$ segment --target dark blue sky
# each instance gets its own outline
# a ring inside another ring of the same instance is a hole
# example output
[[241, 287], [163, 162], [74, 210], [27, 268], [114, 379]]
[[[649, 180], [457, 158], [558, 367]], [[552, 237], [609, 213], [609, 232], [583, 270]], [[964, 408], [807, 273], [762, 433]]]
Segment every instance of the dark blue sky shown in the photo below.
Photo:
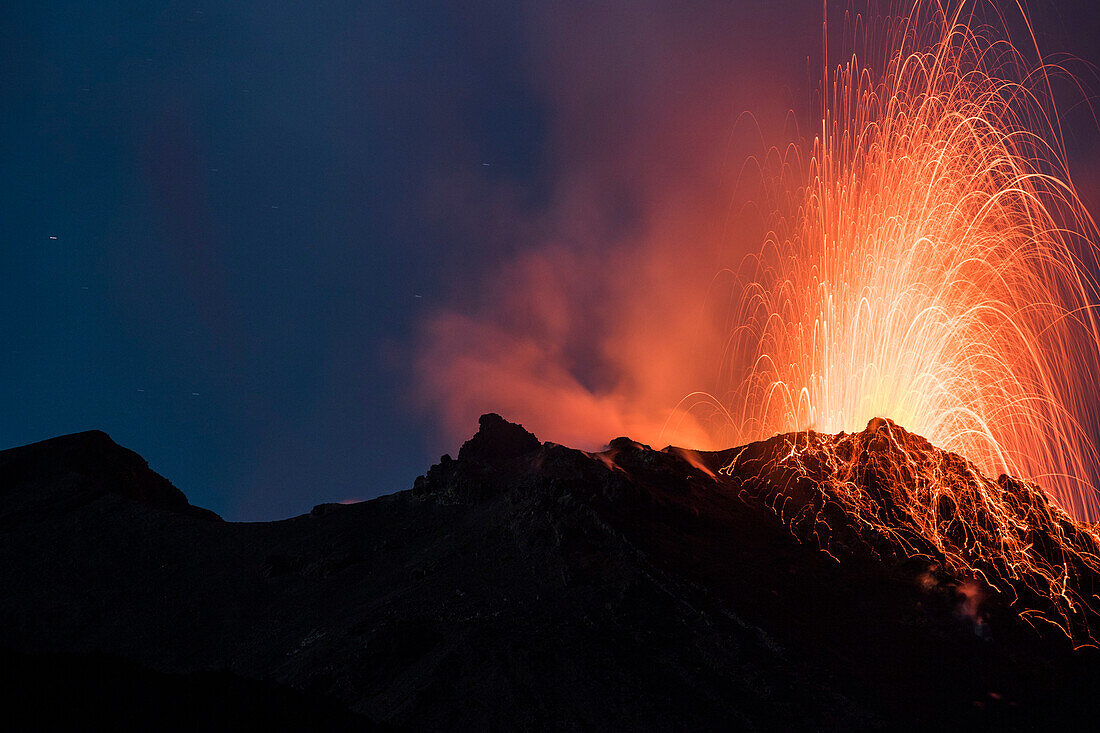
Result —
[[479, 158], [494, 164], [488, 175], [536, 176], [541, 114], [495, 37], [508, 40], [508, 15], [493, 14], [497, 29], [472, 41], [469, 18], [408, 3], [291, 3], [262, 1], [228, 3], [31, 3], [5, 11], [3, 41], [3, 217], [7, 255], [0, 279], [4, 350], [0, 362], [0, 445], [13, 445], [85, 428], [103, 428], [181, 486], [193, 500], [232, 517], [263, 518], [299, 513], [319, 501], [371, 496], [407, 487], [438, 453], [423, 415], [411, 415], [404, 360], [415, 320], [461, 255], [425, 227], [420, 178], [428, 171]]
[[[268, 519], [298, 514], [323, 501], [364, 498], [403, 489], [450, 445], [416, 403], [410, 367], [418, 323], [444, 300], [456, 298], [486, 268], [525, 243], [494, 228], [478, 237], [476, 214], [507, 190], [509, 211], [540, 215], [563, 175], [549, 140], [558, 98], [547, 92], [545, 67], [570, 57], [569, 43], [533, 63], [529, 48], [540, 30], [523, 5], [413, 2], [57, 2], [8, 5], [3, 14], [0, 56], [3, 265], [0, 269], [0, 448], [96, 427], [137, 451], [198, 503], [233, 519]], [[766, 12], [755, 3], [704, 3], [675, 22], [728, 28], [730, 47], [763, 42], [805, 55], [813, 44], [820, 3], [787, 1]], [[1038, 29], [1057, 47], [1098, 63], [1096, 11], [1045, 2], [1032, 4]], [[608, 37], [606, 62], [628, 68], [637, 60], [619, 36], [631, 32], [596, 12], [586, 33]], [[1081, 160], [1098, 161], [1095, 128], [1076, 126], [1072, 142]], [[591, 114], [612, 118], [623, 109], [611, 94]], [[471, 192], [440, 202], [438, 191], [448, 181]], [[455, 199], [462, 201], [464, 222], [450, 222]], [[737, 71], [768, 77], [770, 65]], [[751, 109], [755, 100], [746, 95], [731, 103]]]

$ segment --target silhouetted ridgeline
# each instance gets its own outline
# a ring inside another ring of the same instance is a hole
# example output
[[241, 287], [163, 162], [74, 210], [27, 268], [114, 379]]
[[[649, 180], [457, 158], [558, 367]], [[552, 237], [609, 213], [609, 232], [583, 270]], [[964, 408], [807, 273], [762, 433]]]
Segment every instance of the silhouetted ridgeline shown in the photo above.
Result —
[[[1004, 592], [959, 574], [944, 557], [900, 551], [853, 518], [821, 543], [819, 518], [843, 523], [809, 473], [792, 482], [784, 459], [797, 435], [710, 455], [651, 448], [618, 438], [600, 455], [544, 443], [498, 416], [488, 414], [455, 459], [445, 457], [408, 491], [355, 505], [322, 505], [300, 517], [271, 523], [229, 523], [188, 503], [184, 494], [102, 433], [79, 433], [0, 453], [0, 644], [4, 649], [6, 710], [26, 723], [54, 728], [62, 718], [127, 727], [264, 728], [306, 720], [315, 729], [698, 729], [1055, 728], [1089, 716], [1099, 680], [1097, 654], [1073, 648], [1065, 634], [1024, 623]], [[876, 460], [918, 440], [889, 423], [871, 424], [858, 443], [869, 461], [852, 478], [886, 498]], [[927, 460], [953, 465], [949, 456], [930, 452]], [[876, 517], [894, 511], [885, 499]]]

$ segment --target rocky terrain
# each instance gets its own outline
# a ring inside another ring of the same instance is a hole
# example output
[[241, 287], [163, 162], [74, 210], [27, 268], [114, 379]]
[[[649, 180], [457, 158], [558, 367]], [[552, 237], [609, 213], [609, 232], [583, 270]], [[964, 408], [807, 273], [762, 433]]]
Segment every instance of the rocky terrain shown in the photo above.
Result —
[[881, 419], [854, 435], [796, 434], [717, 453], [650, 448], [621, 437], [595, 455], [546, 442], [495, 415], [486, 415], [454, 460], [446, 455], [407, 491], [354, 505], [320, 505], [307, 515], [271, 523], [231, 523], [190, 504], [179, 490], [101, 432], [80, 433], [0, 453], [0, 628], [6, 709], [19, 727], [272, 728], [438, 730], [689, 730], [1044, 729], [1091, 721], [1100, 659], [1092, 645], [1095, 566], [1093, 534], [1069, 520], [1029, 483], [984, 478], [968, 463]]

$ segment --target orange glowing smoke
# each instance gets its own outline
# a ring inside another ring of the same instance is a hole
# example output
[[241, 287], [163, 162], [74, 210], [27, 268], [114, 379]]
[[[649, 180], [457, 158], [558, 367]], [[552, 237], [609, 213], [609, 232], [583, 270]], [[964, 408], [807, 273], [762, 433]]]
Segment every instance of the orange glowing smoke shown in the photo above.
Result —
[[[1063, 69], [1029, 62], [1002, 30], [974, 20], [974, 3], [917, 2], [909, 14], [870, 26], [858, 18], [850, 24], [851, 47], [835, 70], [825, 63], [823, 111], [811, 142], [773, 148], [759, 160], [764, 186], [754, 205], [767, 211], [764, 244], [738, 268], [737, 246], [731, 246], [726, 269], [711, 280], [699, 272], [709, 259], [676, 255], [701, 208], [682, 206], [658, 221], [637, 251], [599, 257], [551, 246], [522, 257], [496, 279], [516, 292], [500, 300], [510, 317], [442, 313], [429, 325], [420, 367], [427, 397], [459, 435], [485, 409], [506, 413], [553, 440], [590, 446], [617, 434], [702, 448], [725, 447], [810, 428], [825, 433], [861, 430], [873, 417], [884, 416], [995, 475], [1002, 472], [1036, 481], [1077, 519], [1100, 520], [1097, 381], [1100, 376], [1100, 326], [1096, 318], [1097, 228], [1071, 185], [1049, 78]], [[571, 335], [594, 322], [608, 330], [592, 349], [577, 351]], [[601, 379], [582, 379], [589, 362], [603, 366]], [[592, 270], [608, 274], [593, 297]], [[723, 307], [722, 287], [734, 291]]]

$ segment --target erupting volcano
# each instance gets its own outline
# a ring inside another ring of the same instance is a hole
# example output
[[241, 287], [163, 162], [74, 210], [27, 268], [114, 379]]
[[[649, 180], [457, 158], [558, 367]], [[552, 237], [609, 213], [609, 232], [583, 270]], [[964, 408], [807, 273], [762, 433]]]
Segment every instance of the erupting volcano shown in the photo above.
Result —
[[[482, 328], [468, 319], [437, 322], [468, 337], [456, 342], [435, 329], [427, 376], [446, 417], [468, 422], [472, 406], [505, 410], [552, 438], [583, 443], [585, 423], [601, 431], [613, 426], [640, 439], [714, 449], [791, 434], [788, 463], [802, 476], [785, 488], [794, 492], [812, 476], [824, 504], [798, 519], [827, 548], [832, 524], [827, 507], [840, 510], [860, 528], [897, 539], [909, 553], [936, 555], [952, 572], [1012, 579], [1000, 589], [1020, 597], [1014, 606], [1023, 616], [1055, 624], [1079, 644], [1093, 639], [1077, 616], [1097, 599], [1077, 581], [1100, 567], [1094, 522], [1100, 518], [1100, 404], [1094, 392], [1100, 372], [1098, 229], [1072, 184], [1055, 96], [1055, 82], [1073, 78], [1063, 66], [1044, 61], [1025, 15], [1013, 15], [1027, 42], [1014, 45], [1005, 15], [983, 3], [917, 2], [891, 17], [846, 16], [839, 52], [825, 23], [820, 113], [811, 133], [753, 159], [761, 181], [752, 207], [763, 212], [763, 243], [755, 253], [718, 274], [693, 307], [715, 328], [698, 328], [708, 345], [683, 351], [676, 340], [608, 333], [599, 346], [617, 376], [596, 388], [586, 387], [567, 351], [509, 336], [508, 325]], [[965, 471], [946, 471], [903, 449], [856, 468], [859, 440], [849, 434], [883, 418], [965, 462]], [[697, 374], [701, 354], [711, 360], [712, 374], [676, 404], [657, 405], [658, 383], [686, 383], [667, 363], [679, 357], [685, 374]], [[529, 277], [534, 301], [556, 299], [545, 265]], [[869, 488], [854, 476], [872, 468], [883, 479]], [[568, 309], [544, 317], [561, 331], [569, 321]], [[649, 320], [620, 327], [648, 333]], [[780, 492], [773, 499], [779, 512], [790, 497]]]
[[[294, 347], [293, 379], [268, 378], [288, 412], [274, 411], [248, 381], [261, 353], [236, 331], [261, 311], [214, 304], [206, 314], [239, 353], [217, 399], [240, 387], [257, 445], [233, 459], [248, 470], [223, 480], [252, 497], [375, 497], [327, 503], [280, 521], [222, 521], [98, 429], [0, 451], [0, 692], [16, 728], [72, 728], [71, 715], [94, 727], [291, 727], [340, 730], [1061, 730], [1096, 721], [1100, 645], [1100, 230], [1073, 182], [1075, 138], [1062, 132], [1067, 89], [1085, 95], [1069, 64], [1051, 62], [1019, 1], [913, 0], [889, 14], [844, 13], [822, 2], [821, 47], [809, 49], [804, 104], [775, 60], [820, 31], [798, 2], [704, 4], [727, 24], [662, 3], [523, 3], [500, 39], [481, 26], [500, 9], [394, 10], [396, 22], [363, 21], [369, 57], [415, 50], [368, 85], [372, 123], [385, 130], [385, 155], [365, 145], [370, 173], [340, 166], [334, 179], [363, 179], [434, 209], [449, 228], [438, 281], [418, 280], [414, 313], [379, 328], [411, 339], [384, 351], [411, 384], [411, 400], [392, 399], [403, 420], [412, 404], [432, 417], [420, 429], [459, 447], [396, 493], [375, 465], [424, 449], [394, 418], [344, 435], [340, 415], [362, 406], [341, 388], [341, 372], [363, 379], [341, 336], [338, 351]], [[194, 217], [190, 146], [166, 145], [155, 175], [197, 281], [220, 270], [203, 245], [218, 216]], [[546, 139], [504, 142], [471, 166], [452, 126], [475, 126], [485, 99], [443, 95], [469, 74], [536, 101], [506, 99], [508, 135], [530, 122]], [[361, 263], [394, 312], [382, 254], [331, 259], [323, 289], [342, 290]], [[380, 240], [415, 216], [377, 196], [366, 220]], [[394, 448], [369, 452], [349, 484], [332, 470], [368, 432]], [[436, 63], [447, 71], [409, 108], [386, 106]], [[175, 417], [196, 429], [217, 423], [197, 387]], [[372, 170], [423, 159], [416, 183]], [[183, 441], [176, 451], [192, 468], [218, 465]], [[150, 372], [149, 406], [179, 380]], [[437, 157], [454, 154], [462, 171], [435, 181]], [[428, 250], [395, 237], [410, 271]], [[806, 20], [798, 33], [768, 25], [760, 17]], [[206, 356], [222, 349], [187, 338], [176, 347]], [[372, 382], [359, 396], [391, 399], [388, 383]], [[523, 69], [497, 80], [497, 53]], [[757, 116], [730, 110], [755, 97], [766, 109]], [[402, 128], [431, 127], [432, 146]], [[749, 30], [729, 43], [730, 28], [746, 17]], [[308, 331], [296, 312], [285, 331]], [[436, 225], [416, 220], [416, 238]]]

